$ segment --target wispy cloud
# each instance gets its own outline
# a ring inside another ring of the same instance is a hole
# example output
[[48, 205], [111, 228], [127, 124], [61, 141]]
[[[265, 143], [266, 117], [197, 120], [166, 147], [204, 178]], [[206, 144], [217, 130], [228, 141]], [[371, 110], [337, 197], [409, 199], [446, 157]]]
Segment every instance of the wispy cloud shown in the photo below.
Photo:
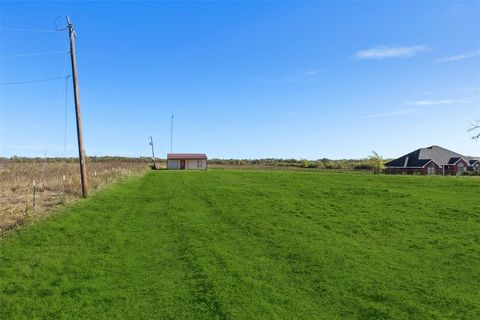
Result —
[[290, 82], [296, 82], [304, 80], [312, 79], [317, 76], [321, 73], [325, 73], [326, 71], [327, 70], [309, 69], [297, 73], [290, 77], [285, 79], [285, 81]]
[[456, 55], [450, 56], [446, 56], [435, 60], [434, 63], [436, 64], [450, 62], [462, 60], [472, 58], [479, 56], [480, 56], [480, 49], [474, 51], [463, 53]]
[[[411, 91], [415, 94], [420, 95], [434, 95], [432, 94], [440, 95], [444, 95], [449, 94], [447, 95], [458, 94], [464, 94], [474, 92], [472, 93], [479, 94], [480, 92], [480, 87], [474, 86], [464, 86], [466, 87], [461, 87], [445, 88], [438, 90], [415, 90]], [[461, 100], [466, 100], [471, 103], [471, 100], [475, 100], [474, 98], [470, 98], [468, 99], [463, 99]]]
[[299, 74], [302, 76], [314, 76], [318, 75], [320, 71], [315, 69], [310, 69], [312, 70], [307, 70]]
[[390, 112], [378, 114], [372, 114], [364, 117], [363, 119], [373, 119], [380, 118], [393, 117], [409, 115], [413, 113], [414, 113], [415, 109], [400, 109], [402, 110], [398, 110]]
[[423, 45], [417, 45], [415, 46], [406, 47], [396, 46], [381, 46], [365, 50], [358, 51], [354, 56], [355, 58], [360, 59], [374, 59], [397, 58], [409, 58], [415, 56], [417, 53], [430, 50], [427, 46]]
[[463, 11], [463, 7], [456, 4], [447, 8], [446, 12], [445, 12], [444, 16], [455, 16], [460, 15]]
[[406, 104], [411, 105], [419, 105], [423, 106], [428, 105], [436, 105], [455, 104], [468, 103], [468, 100], [456, 100], [442, 99], [440, 100], [421, 100], [405, 101]]
[[425, 90], [413, 90], [413, 93], [417, 94], [430, 95], [434, 93], [433, 91]]
[[480, 93], [480, 87], [476, 86], [468, 86], [466, 87], [456, 88], [456, 91], [465, 92], [471, 92]]

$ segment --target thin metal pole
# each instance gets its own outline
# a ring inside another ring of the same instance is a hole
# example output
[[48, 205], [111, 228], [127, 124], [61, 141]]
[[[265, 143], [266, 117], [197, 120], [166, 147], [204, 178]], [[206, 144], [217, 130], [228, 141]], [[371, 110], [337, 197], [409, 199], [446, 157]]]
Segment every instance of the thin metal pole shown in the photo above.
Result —
[[80, 98], [76, 62], [75, 39], [76, 35], [74, 30], [74, 26], [71, 22], [69, 17], [67, 15], [67, 26], [69, 30], [70, 48], [71, 63], [75, 105], [76, 114], [77, 134], [78, 146], [79, 154], [80, 170], [82, 189], [82, 194], [85, 199], [88, 193], [87, 190], [87, 176], [85, 154], [84, 146], [83, 141], [83, 133], [81, 116], [80, 103]]
[[174, 115], [172, 115], [171, 118], [171, 140], [170, 153], [174, 152], [173, 151], [173, 123]]

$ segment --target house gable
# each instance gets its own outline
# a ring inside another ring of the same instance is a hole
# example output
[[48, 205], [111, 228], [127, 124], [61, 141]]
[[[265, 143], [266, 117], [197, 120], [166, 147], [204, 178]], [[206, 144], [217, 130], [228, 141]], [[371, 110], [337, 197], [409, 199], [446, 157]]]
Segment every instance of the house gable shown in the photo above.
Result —
[[434, 161], [435, 160], [430, 160], [430, 161], [426, 163], [423, 167], [427, 167], [432, 164], [438, 168], [441, 168], [442, 166]]
[[469, 161], [469, 165], [471, 166], [475, 166], [480, 165], [480, 160], [473, 159]]

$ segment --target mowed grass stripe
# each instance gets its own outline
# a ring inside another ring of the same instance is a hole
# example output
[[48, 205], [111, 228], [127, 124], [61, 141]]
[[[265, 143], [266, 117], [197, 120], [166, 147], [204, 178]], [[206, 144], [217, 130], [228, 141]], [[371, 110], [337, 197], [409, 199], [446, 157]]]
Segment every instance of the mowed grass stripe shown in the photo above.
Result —
[[466, 319], [480, 317], [480, 207], [473, 194], [478, 193], [479, 180], [464, 178], [377, 176], [278, 171], [244, 171], [213, 170], [206, 172], [152, 172], [143, 177], [113, 187], [55, 216], [14, 234], [0, 244], [0, 313], [10, 318], [124, 318], [160, 318], [249, 319], [254, 318], [381, 319]]
[[1, 303], [1, 313], [12, 318], [29, 318], [51, 316], [55, 318], [97, 318], [101, 315], [107, 318], [149, 318], [156, 316], [188, 318], [200, 313], [190, 301], [191, 289], [185, 281], [185, 271], [179, 268], [178, 245], [172, 235], [171, 225], [162, 216], [167, 208], [160, 206], [155, 196], [163, 191], [146, 178], [111, 188], [107, 191], [62, 214], [21, 232], [4, 242], [1, 249], [0, 277], [7, 280], [2, 286]]

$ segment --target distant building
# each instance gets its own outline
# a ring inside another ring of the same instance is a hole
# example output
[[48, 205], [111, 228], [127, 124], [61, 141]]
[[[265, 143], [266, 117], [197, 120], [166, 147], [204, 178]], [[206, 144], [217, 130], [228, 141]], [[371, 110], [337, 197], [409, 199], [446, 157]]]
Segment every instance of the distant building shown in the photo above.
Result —
[[208, 166], [207, 162], [207, 158], [206, 154], [187, 154], [171, 153], [167, 155], [167, 169], [172, 170], [206, 170]]
[[436, 175], [461, 175], [466, 171], [475, 171], [480, 172], [480, 159], [470, 157], [462, 155], [438, 146], [432, 146], [427, 148], [421, 148], [385, 164], [385, 173], [396, 174], [413, 174]]

